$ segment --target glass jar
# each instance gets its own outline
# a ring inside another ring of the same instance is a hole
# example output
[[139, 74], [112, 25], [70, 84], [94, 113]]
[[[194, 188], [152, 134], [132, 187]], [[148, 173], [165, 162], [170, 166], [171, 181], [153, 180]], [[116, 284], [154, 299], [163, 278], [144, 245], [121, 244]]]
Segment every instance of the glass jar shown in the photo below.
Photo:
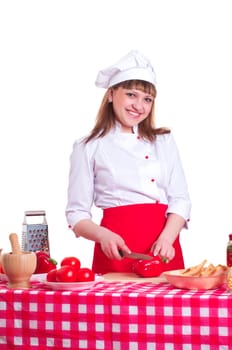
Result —
[[226, 255], [227, 265], [228, 267], [232, 267], [232, 234], [229, 234], [229, 240], [227, 244], [227, 248]]
[[228, 267], [227, 276], [227, 291], [230, 293], [232, 293], [232, 267]]

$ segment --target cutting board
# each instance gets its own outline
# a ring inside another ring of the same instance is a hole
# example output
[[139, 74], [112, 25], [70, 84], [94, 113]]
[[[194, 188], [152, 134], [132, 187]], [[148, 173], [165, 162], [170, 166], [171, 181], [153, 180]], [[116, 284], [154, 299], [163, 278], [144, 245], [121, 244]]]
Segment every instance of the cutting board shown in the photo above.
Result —
[[103, 275], [105, 281], [113, 282], [114, 281], [131, 282], [131, 281], [140, 283], [147, 282], [159, 283], [162, 282], [167, 282], [167, 281], [164, 276], [154, 277], [147, 278], [141, 277], [140, 277], [134, 273], [131, 273], [127, 272], [123, 273], [111, 272], [113, 273], [108, 273]]

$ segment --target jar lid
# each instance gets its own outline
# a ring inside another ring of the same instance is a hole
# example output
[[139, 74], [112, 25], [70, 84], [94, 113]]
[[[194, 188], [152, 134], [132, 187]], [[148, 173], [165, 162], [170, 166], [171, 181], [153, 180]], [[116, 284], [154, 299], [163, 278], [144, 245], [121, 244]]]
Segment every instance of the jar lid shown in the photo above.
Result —
[[232, 240], [232, 233], [230, 234], [229, 235], [229, 239]]

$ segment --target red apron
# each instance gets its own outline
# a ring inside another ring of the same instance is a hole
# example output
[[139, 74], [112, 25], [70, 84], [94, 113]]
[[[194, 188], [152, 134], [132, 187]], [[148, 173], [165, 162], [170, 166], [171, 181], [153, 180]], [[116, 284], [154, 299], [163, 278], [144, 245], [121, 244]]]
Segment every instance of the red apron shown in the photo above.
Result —
[[[139, 204], [115, 207], [106, 209], [103, 212], [103, 217], [100, 225], [105, 227], [120, 235], [124, 240], [126, 244], [130, 249], [132, 251], [143, 253], [149, 253], [152, 245], [160, 234], [166, 222], [166, 215], [167, 205], [157, 203], [151, 204]], [[102, 251], [99, 243], [95, 244], [92, 268], [95, 273], [120, 272], [131, 272], [134, 261], [128, 258], [124, 258], [121, 260], [116, 260], [108, 259]], [[173, 245], [175, 249], [175, 258], [165, 265], [165, 270], [171, 270], [184, 268], [184, 262], [178, 236]]]

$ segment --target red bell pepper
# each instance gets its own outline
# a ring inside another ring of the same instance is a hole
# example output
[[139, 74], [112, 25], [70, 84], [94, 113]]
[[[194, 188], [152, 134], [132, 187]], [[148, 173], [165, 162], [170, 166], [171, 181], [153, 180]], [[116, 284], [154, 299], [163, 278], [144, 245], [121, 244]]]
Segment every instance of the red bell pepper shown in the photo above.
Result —
[[139, 260], [134, 263], [132, 269], [136, 274], [142, 277], [155, 277], [160, 276], [164, 269], [164, 263], [162, 259], [158, 256], [154, 256], [151, 260]]
[[53, 269], [56, 269], [57, 262], [53, 259], [45, 252], [41, 251], [37, 251], [36, 254], [37, 260], [37, 264], [35, 272], [33, 273], [38, 274], [46, 273]]

